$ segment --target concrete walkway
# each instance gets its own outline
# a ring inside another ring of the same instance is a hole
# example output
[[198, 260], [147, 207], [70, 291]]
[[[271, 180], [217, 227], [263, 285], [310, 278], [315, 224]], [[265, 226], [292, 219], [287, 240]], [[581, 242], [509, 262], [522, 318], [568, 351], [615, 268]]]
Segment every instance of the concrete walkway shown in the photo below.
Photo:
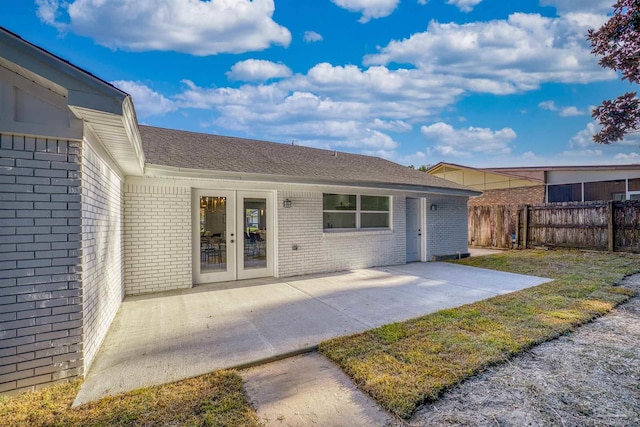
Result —
[[373, 399], [357, 388], [349, 377], [337, 366], [317, 352], [313, 352], [255, 367], [240, 372], [244, 380], [245, 390], [262, 424], [266, 427], [342, 426], [347, 427], [367, 427], [392, 425], [395, 419], [379, 406]]
[[174, 381], [225, 368], [240, 367], [312, 349], [320, 342], [329, 338], [359, 332], [378, 326], [415, 317], [439, 310], [464, 304], [544, 283], [547, 279], [444, 263], [413, 263], [399, 266], [367, 269], [324, 275], [298, 277], [281, 280], [266, 279], [201, 286], [188, 290], [128, 298], [123, 303], [75, 401], [75, 405], [138, 388]]

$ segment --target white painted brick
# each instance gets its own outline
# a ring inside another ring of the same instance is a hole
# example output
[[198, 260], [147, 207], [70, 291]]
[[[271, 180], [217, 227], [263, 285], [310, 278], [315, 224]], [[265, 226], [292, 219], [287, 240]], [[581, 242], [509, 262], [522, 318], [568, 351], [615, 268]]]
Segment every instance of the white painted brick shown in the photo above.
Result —
[[[322, 273], [375, 266], [402, 264], [406, 262], [406, 252], [405, 248], [406, 232], [405, 197], [396, 195], [392, 199], [392, 213], [393, 225], [391, 231], [358, 231], [342, 233], [324, 233], [322, 217], [322, 192], [301, 192], [279, 191], [277, 196], [278, 218], [278, 245], [279, 249], [278, 276], [283, 277], [307, 274]], [[286, 198], [292, 201], [292, 208], [283, 208], [283, 202]], [[297, 245], [299, 250], [292, 250], [292, 245]]]
[[126, 183], [124, 197], [125, 220], [124, 226], [125, 276], [125, 294], [130, 295], [176, 289], [190, 288], [192, 284], [191, 243], [191, 192], [189, 187], [134, 184]]
[[[427, 243], [426, 252], [427, 256], [427, 260], [431, 260], [434, 256], [453, 255], [468, 252], [468, 244], [467, 240], [468, 226], [467, 197], [455, 197], [431, 196], [427, 198], [427, 213], [426, 217]], [[437, 209], [433, 211], [428, 209], [432, 205], [436, 205]]]
[[97, 154], [89, 145], [85, 144], [83, 151], [82, 172], [83, 176], [82, 195], [83, 263], [83, 301], [85, 369], [89, 368], [115, 316], [124, 296], [123, 233], [122, 229], [123, 213], [123, 202], [122, 181]]

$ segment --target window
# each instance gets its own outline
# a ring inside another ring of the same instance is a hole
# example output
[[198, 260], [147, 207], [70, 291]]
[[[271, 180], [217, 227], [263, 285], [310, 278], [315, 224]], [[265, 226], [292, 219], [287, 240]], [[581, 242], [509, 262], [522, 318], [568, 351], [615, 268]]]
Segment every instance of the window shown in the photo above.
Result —
[[611, 200], [626, 200], [626, 184], [625, 180], [617, 180], [615, 181], [588, 182], [584, 184], [584, 201], [595, 201], [602, 200], [606, 201]]
[[628, 185], [629, 191], [640, 191], [640, 178], [635, 178], [637, 179], [629, 179], [628, 181]]
[[575, 184], [553, 185], [548, 185], [548, 202], [563, 202], [582, 201], [582, 187], [581, 183], [573, 183]]
[[386, 196], [353, 195], [339, 194], [329, 194], [325, 193], [323, 196], [323, 229], [364, 229], [389, 228], [390, 208], [390, 197]]

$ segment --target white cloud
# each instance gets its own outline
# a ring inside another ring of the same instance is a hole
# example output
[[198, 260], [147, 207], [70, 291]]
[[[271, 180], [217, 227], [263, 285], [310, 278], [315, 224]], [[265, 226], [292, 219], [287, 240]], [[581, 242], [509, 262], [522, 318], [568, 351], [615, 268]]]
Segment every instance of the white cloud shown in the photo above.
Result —
[[629, 153], [620, 153], [613, 157], [616, 158], [614, 159], [621, 160], [634, 162], [640, 160], [640, 154], [636, 152], [633, 152]]
[[426, 5], [428, 2], [428, 0], [417, 0], [418, 4], [422, 5]]
[[323, 39], [322, 35], [314, 31], [305, 31], [303, 38], [305, 42], [309, 43], [322, 41]]
[[215, 117], [211, 124], [228, 129], [258, 134], [265, 138], [283, 141], [295, 139], [297, 143], [322, 148], [344, 147], [374, 150], [392, 150], [398, 146], [397, 142], [383, 131], [405, 131], [409, 125], [397, 120], [386, 118], [382, 110], [392, 110], [392, 104], [373, 106], [366, 102], [355, 100], [335, 99], [306, 91], [290, 91], [283, 88], [289, 83], [285, 81], [264, 85], [245, 85], [238, 88], [202, 88], [185, 80], [186, 90], [175, 98], [183, 108], [213, 109]]
[[559, 116], [564, 117], [568, 117], [585, 115], [589, 113], [586, 111], [580, 110], [576, 107], [574, 106], [570, 106], [568, 107], [564, 107], [560, 110], [559, 115]]
[[372, 147], [386, 150], [398, 148], [398, 144], [393, 138], [386, 134], [376, 130], [368, 130], [368, 135], [364, 136], [359, 142], [361, 142], [356, 146]]
[[475, 153], [488, 153], [509, 154], [510, 150], [509, 143], [518, 135], [510, 128], [504, 128], [500, 130], [494, 131], [488, 128], [469, 127], [465, 129], [455, 129], [450, 125], [442, 122], [438, 122], [429, 126], [421, 126], [421, 134], [430, 142], [436, 144], [434, 150], [443, 155], [448, 155], [462, 157], [469, 157]]
[[591, 52], [584, 35], [589, 27], [588, 21], [602, 21], [604, 17], [592, 15], [581, 20], [570, 17], [549, 18], [536, 14], [514, 13], [508, 19], [463, 24], [430, 22], [426, 31], [414, 34], [403, 40], [390, 42], [375, 54], [366, 56], [363, 61], [367, 65], [407, 64], [433, 75], [446, 74], [451, 79], [458, 78], [460, 86], [470, 91], [498, 94], [516, 93], [536, 89], [544, 82], [575, 83], [584, 83], [617, 78], [615, 73], [603, 70]]
[[182, 52], [200, 56], [263, 50], [274, 44], [288, 46], [292, 38], [289, 30], [273, 21], [272, 17], [275, 9], [274, 0], [218, 0], [214, 1], [182, 0], [133, 1], [127, 0], [72, 0], [68, 2], [60, 2], [56, 0], [37, 0], [37, 13], [42, 21], [63, 31], [69, 31], [94, 39], [97, 43], [113, 49], [122, 49], [134, 51], [146, 51], [153, 50]]
[[330, 0], [335, 4], [340, 7], [352, 12], [362, 13], [362, 16], [359, 20], [360, 23], [365, 23], [373, 19], [389, 16], [397, 6], [400, 0]]
[[595, 134], [597, 130], [595, 123], [591, 122], [586, 125], [586, 127], [580, 131], [570, 139], [569, 144], [571, 148], [593, 146], [595, 143], [592, 138]]
[[481, 2], [483, 1], [481, 0], [448, 0], [446, 4], [454, 5], [463, 12], [471, 12], [475, 6]]
[[613, 2], [612, 0], [540, 0], [540, 6], [550, 6], [556, 8], [559, 14], [578, 13], [605, 14], [611, 11]]
[[250, 59], [238, 62], [232, 66], [231, 70], [226, 73], [229, 79], [251, 82], [260, 82], [276, 78], [283, 78], [291, 76], [292, 72], [286, 65], [279, 63], [275, 63], [270, 61], [253, 59]]
[[175, 103], [161, 94], [153, 90], [144, 84], [131, 81], [117, 80], [110, 83], [119, 88], [132, 96], [137, 115], [142, 118], [155, 115], [162, 115], [177, 109], [178, 107]]
[[407, 132], [412, 130], [411, 124], [401, 120], [393, 120], [389, 121], [385, 120], [382, 120], [378, 118], [374, 118], [374, 120], [370, 123], [369, 127], [375, 129], [379, 129], [392, 131], [397, 132]]
[[559, 110], [558, 109], [555, 104], [555, 102], [550, 100], [551, 101], [544, 101], [539, 103], [538, 106], [540, 108], [544, 110], [555, 111]]
[[604, 151], [600, 149], [583, 149], [581, 150], [572, 150], [564, 151], [558, 156], [571, 158], [574, 160], [578, 160], [578, 158], [586, 158], [590, 160], [589, 162], [593, 164], [592, 157], [601, 157]]
[[[599, 131], [600, 126], [594, 122], [589, 122], [584, 129], [580, 131], [570, 139], [569, 144], [570, 148], [581, 148], [600, 145], [593, 141], [593, 135]], [[610, 144], [611, 147], [630, 146], [636, 146], [640, 145], [640, 133], [632, 133], [625, 136], [624, 140]]]
[[550, 100], [551, 101], [544, 101], [539, 103], [538, 107], [544, 110], [557, 111], [560, 117], [569, 117], [576, 116], [585, 115], [590, 112], [586, 110], [581, 110], [574, 106], [570, 106], [559, 108], [561, 107], [556, 106], [555, 102]]
[[41, 21], [45, 23], [53, 26], [57, 26], [57, 18], [59, 13], [58, 11], [60, 7], [58, 0], [35, 0], [36, 5], [37, 7], [36, 14]]

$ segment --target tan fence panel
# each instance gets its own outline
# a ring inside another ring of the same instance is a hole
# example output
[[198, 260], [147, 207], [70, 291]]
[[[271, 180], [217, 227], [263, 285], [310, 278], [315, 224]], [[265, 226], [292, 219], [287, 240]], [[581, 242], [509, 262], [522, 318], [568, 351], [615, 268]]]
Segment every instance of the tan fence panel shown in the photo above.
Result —
[[498, 248], [512, 248], [512, 233], [515, 233], [516, 221], [515, 213], [505, 206], [498, 205], [496, 206], [472, 206], [468, 208], [468, 243], [472, 246], [476, 246]]

